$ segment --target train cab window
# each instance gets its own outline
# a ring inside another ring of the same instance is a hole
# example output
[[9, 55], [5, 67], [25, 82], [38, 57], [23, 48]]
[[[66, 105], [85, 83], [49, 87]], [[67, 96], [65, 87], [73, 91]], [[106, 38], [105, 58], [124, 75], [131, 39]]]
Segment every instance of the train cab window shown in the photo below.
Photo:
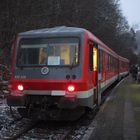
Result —
[[21, 66], [21, 65], [24, 66], [36, 65], [37, 66], [41, 65], [56, 66], [66, 66], [77, 65], [79, 61], [79, 39], [77, 38], [52, 38], [48, 39], [42, 38], [35, 38], [37, 39], [32, 38], [29, 38], [25, 39], [21, 39], [18, 51], [17, 64]]

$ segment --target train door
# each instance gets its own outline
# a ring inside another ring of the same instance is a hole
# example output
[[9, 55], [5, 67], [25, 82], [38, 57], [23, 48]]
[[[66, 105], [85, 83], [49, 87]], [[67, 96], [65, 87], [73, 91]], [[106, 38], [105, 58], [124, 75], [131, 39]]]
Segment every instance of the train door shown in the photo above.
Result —
[[97, 103], [98, 101], [98, 50], [97, 45], [94, 45], [93, 48], [93, 76], [94, 90], [94, 102]]
[[92, 71], [93, 75], [92, 79], [94, 87], [94, 94], [93, 98], [94, 102], [95, 103], [99, 105], [101, 101], [101, 97], [100, 86], [101, 74], [101, 70], [99, 74], [99, 65], [100, 61], [99, 56], [100, 58], [100, 53], [98, 52], [100, 52], [98, 48], [99, 46], [93, 42], [90, 42], [90, 71]]
[[102, 70], [102, 51], [100, 50], [98, 45], [95, 45], [93, 48], [93, 74], [94, 72], [93, 76], [95, 80], [95, 85], [96, 89], [95, 92], [97, 93], [94, 94], [96, 99], [96, 103], [98, 106], [101, 102], [101, 84]]

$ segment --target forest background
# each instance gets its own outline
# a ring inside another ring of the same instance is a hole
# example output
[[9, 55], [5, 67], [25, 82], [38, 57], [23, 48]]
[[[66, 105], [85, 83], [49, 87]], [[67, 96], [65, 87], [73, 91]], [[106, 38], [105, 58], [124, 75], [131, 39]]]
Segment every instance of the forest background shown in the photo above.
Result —
[[69, 0], [71, 1], [65, 0], [0, 0], [1, 4], [0, 5], [0, 63], [10, 66], [11, 59], [12, 55], [12, 44], [14, 43], [17, 33], [26, 31], [34, 29], [44, 28], [48, 28], [56, 26], [63, 26], [61, 25], [69, 26], [80, 27], [88, 29], [107, 45], [117, 53], [122, 56], [128, 58], [132, 64], [138, 63], [138, 55], [135, 53], [137, 49], [136, 36], [134, 29], [129, 26], [127, 21], [123, 15], [120, 9], [119, 0]]

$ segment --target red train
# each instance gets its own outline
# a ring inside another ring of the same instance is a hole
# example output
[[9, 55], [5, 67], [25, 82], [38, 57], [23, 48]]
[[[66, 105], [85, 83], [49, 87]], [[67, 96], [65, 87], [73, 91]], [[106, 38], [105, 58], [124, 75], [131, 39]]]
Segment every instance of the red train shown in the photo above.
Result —
[[101, 96], [104, 90], [110, 86], [111, 84], [120, 79], [128, 74], [129, 64], [129, 60], [118, 55], [108, 47], [94, 35], [87, 30], [81, 28], [69, 27], [62, 26], [60, 27], [50, 28], [34, 30], [18, 34], [14, 47], [12, 66], [11, 70], [12, 74], [9, 87], [10, 87], [10, 94], [7, 100], [8, 106], [18, 106], [25, 107], [28, 113], [32, 110], [50, 110], [54, 108], [61, 109], [73, 109], [81, 107], [84, 108], [86, 107], [91, 108], [101, 103]]

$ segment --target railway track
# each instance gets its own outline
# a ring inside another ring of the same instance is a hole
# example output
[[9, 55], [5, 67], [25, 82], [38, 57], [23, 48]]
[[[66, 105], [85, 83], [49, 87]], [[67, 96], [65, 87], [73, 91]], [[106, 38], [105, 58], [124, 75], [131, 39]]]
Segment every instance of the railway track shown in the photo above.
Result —
[[4, 140], [7, 139], [5, 140], [11, 139], [15, 139], [18, 133], [19, 135], [22, 131], [22, 133], [28, 128], [29, 130], [29, 125], [30, 127], [32, 123], [31, 121], [27, 119], [23, 119], [17, 112], [16, 108], [14, 109], [13, 110], [14, 114], [15, 112], [14, 116], [12, 115], [11, 115], [9, 107], [6, 104], [6, 102], [4, 98], [3, 103], [1, 99], [1, 103], [2, 102], [0, 105], [0, 139]]
[[[15, 108], [14, 111], [13, 109], [15, 115], [13, 116], [8, 117], [8, 122], [6, 119], [5, 121], [5, 125], [3, 121], [3, 126], [1, 130], [0, 131], [0, 139], [7, 140], [18, 140], [37, 139], [42, 139], [47, 140], [45, 139], [52, 140], [81, 140], [87, 132], [89, 129], [90, 125], [92, 122], [98, 111], [97, 109], [88, 111], [88, 113], [87, 113], [81, 117], [78, 121], [73, 122], [69, 122], [59, 121], [61, 122], [54, 121], [38, 122], [34, 122], [28, 119], [21, 118], [17, 112]], [[6, 106], [7, 110], [4, 116], [8, 116], [10, 115], [10, 111], [9, 107]], [[109, 89], [103, 98], [103, 102], [107, 97], [111, 89]], [[5, 101], [3, 101], [3, 103], [4, 105]]]
[[49, 124], [48, 126], [46, 122], [45, 125], [43, 123], [35, 122], [33, 123], [27, 120], [23, 119], [24, 120], [19, 120], [19, 121], [15, 123], [10, 125], [7, 129], [8, 130], [4, 130], [4, 133], [1, 133], [0, 139], [7, 140], [23, 140], [35, 138], [36, 139], [41, 139], [62, 140], [66, 140], [68, 136], [72, 131], [72, 128], [68, 126], [59, 126], [55, 125], [55, 127]]
[[48, 126], [46, 123], [47, 127], [46, 125], [44, 129], [44, 126], [38, 126], [29, 131], [27, 131], [29, 132], [25, 134], [20, 137], [19, 140], [34, 139], [32, 138], [36, 139], [40, 139], [44, 140], [42, 139], [46, 139], [57, 140], [55, 139], [60, 140], [65, 140], [69, 134], [70, 132], [71, 134], [72, 127], [71, 129], [68, 125], [67, 127], [65, 126], [66, 127], [54, 126], [56, 127]]
[[88, 128], [90, 123], [91, 123], [97, 112], [93, 111], [89, 111], [86, 115], [82, 116], [78, 121], [72, 122], [58, 121], [60, 122], [54, 121], [38, 122], [34, 122], [28, 119], [25, 119], [18, 116], [19, 115], [15, 113], [16, 115], [8, 122], [10, 123], [6, 123], [3, 128], [0, 132], [0, 139], [7, 140], [22, 140], [35, 139], [39, 139], [58, 140], [70, 140], [72, 139], [77, 140], [82, 138], [86, 132], [86, 131]]
[[[83, 131], [84, 133], [87, 128], [88, 127], [88, 123], [90, 123], [90, 122], [86, 122], [84, 121], [86, 117], [89, 121], [89, 117], [92, 121], [93, 113], [91, 118], [91, 114], [87, 114], [90, 116], [87, 116], [87, 115], [81, 118], [77, 121], [73, 122], [55, 121], [47, 121], [45, 122], [41, 121], [37, 121], [35, 122], [28, 119], [25, 119], [17, 116], [17, 117], [13, 119], [9, 117], [10, 121], [4, 125], [0, 132], [0, 139], [7, 140], [18, 140], [35, 139], [42, 139], [61, 140], [65, 140], [74, 139], [74, 136], [76, 139], [80, 139], [84, 134], [85, 133], [82, 134]], [[95, 114], [94, 115], [95, 117]]]
[[79, 139], [80, 140], [85, 133], [88, 128], [88, 126], [93, 119], [96, 114], [94, 113], [96, 112], [90, 112], [84, 116], [77, 121], [73, 122], [65, 122], [61, 121], [59, 122], [53, 121], [43, 122], [34, 122], [30, 120], [21, 118], [17, 116], [12, 120], [5, 124], [3, 128], [0, 132], [0, 139], [7, 140], [18, 140], [35, 139], [42, 139], [61, 140]]

